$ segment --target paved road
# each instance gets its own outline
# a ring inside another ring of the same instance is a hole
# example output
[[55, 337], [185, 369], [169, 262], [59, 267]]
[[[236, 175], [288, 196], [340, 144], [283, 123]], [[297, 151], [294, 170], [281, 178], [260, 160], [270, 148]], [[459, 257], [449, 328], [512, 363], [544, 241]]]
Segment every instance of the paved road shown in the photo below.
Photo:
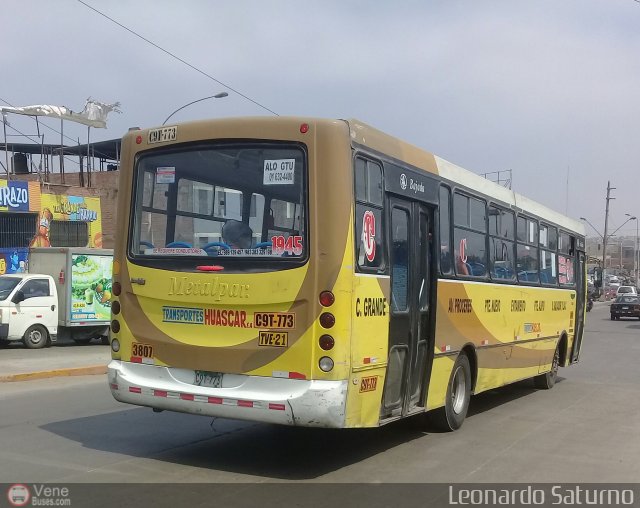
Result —
[[99, 340], [94, 340], [90, 343], [85, 345], [78, 345], [71, 341], [60, 341], [57, 346], [34, 350], [29, 350], [20, 342], [5, 343], [0, 350], [0, 382], [8, 380], [22, 380], [26, 378], [46, 378], [55, 375], [84, 374], [101, 372], [94, 367], [103, 366], [102, 373], [106, 372], [106, 366], [110, 358], [110, 351], [109, 346], [101, 344]]
[[600, 304], [589, 314], [582, 363], [560, 371], [562, 378], [552, 391], [536, 391], [528, 381], [474, 397], [467, 420], [461, 430], [450, 435], [427, 431], [421, 420], [409, 420], [378, 429], [337, 431], [292, 428], [168, 413], [154, 414], [151, 410], [118, 404], [111, 398], [104, 375], [0, 384], [0, 482], [276, 482], [280, 481], [355, 482], [636, 482], [640, 477], [640, 408], [638, 362], [640, 355], [640, 321], [609, 321], [607, 306]]

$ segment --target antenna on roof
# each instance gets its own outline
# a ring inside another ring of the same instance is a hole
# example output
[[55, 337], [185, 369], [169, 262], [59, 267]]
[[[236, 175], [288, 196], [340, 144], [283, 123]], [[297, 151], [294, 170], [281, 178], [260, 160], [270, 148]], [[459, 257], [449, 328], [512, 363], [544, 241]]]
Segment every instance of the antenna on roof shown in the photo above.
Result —
[[486, 173], [479, 175], [511, 190], [512, 188], [512, 170], [511, 169], [507, 170], [497, 171]]

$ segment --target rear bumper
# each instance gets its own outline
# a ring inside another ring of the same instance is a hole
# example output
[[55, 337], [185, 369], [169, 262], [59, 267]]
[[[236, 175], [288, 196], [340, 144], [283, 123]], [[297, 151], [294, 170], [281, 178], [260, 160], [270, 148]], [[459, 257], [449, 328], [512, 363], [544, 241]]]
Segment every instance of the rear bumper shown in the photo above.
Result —
[[611, 315], [613, 316], [628, 317], [636, 317], [636, 318], [640, 317], [640, 312], [636, 311], [611, 311]]
[[340, 428], [345, 426], [345, 408], [347, 393], [347, 381], [300, 380], [242, 375], [228, 375], [231, 381], [229, 387], [215, 388], [197, 386], [186, 380], [195, 378], [193, 371], [111, 360], [108, 366], [108, 378], [113, 397], [121, 402], [161, 409], [215, 417], [256, 421], [297, 426]]
[[3, 323], [5, 324], [0, 324], [0, 340], [7, 340], [8, 338], [9, 328], [9, 324], [7, 323]]

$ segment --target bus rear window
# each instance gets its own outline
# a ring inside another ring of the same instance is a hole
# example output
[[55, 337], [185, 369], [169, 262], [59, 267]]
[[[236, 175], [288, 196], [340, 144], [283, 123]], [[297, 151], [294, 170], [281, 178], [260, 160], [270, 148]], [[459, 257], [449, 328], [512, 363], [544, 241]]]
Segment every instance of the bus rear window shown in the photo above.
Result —
[[307, 237], [305, 229], [306, 201], [306, 159], [304, 151], [298, 146], [271, 143], [267, 144], [247, 144], [192, 146], [182, 149], [169, 149], [142, 155], [137, 161], [135, 175], [135, 206], [129, 245], [129, 254], [134, 258], [216, 257], [217, 261], [252, 258], [273, 260], [300, 259], [305, 256]]

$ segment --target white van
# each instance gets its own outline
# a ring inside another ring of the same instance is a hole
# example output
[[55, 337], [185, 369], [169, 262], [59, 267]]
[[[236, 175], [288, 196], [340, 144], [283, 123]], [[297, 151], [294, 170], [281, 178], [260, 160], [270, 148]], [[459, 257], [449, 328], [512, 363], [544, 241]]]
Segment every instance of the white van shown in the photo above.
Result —
[[32, 274], [12, 274], [0, 276], [0, 341], [6, 341], [23, 340], [27, 348], [36, 349], [56, 342], [58, 331], [58, 298], [56, 286], [52, 277], [48, 275]]
[[632, 286], [619, 286], [617, 289], [617, 296], [624, 295], [637, 295], [637, 292], [636, 287]]

